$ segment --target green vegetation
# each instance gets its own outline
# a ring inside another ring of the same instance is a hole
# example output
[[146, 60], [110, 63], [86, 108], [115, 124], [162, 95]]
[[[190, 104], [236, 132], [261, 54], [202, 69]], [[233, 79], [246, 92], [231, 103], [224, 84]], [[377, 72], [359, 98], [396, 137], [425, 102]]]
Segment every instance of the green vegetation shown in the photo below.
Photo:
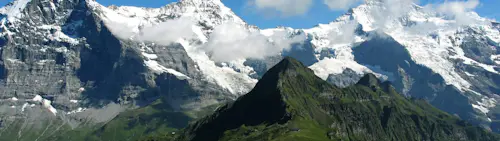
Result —
[[[313, 72], [292, 58], [286, 58], [266, 73], [256, 85], [252, 91], [233, 102], [223, 105], [214, 105], [198, 111], [180, 112], [175, 111], [161, 99], [154, 102], [148, 106], [124, 112], [119, 115], [109, 122], [103, 125], [73, 129], [56, 123], [47, 122], [51, 128], [60, 128], [57, 133], [52, 132], [39, 136], [39, 130], [24, 129], [23, 140], [60, 140], [83, 141], [123, 141], [132, 140], [155, 141], [281, 141], [392, 141], [423, 141], [500, 141], [500, 136], [470, 124], [435, 108], [425, 101], [416, 99], [407, 99], [396, 92], [389, 82], [382, 83], [372, 74], [365, 75], [356, 85], [345, 88], [339, 88], [329, 84], [315, 76]], [[16, 136], [22, 124], [17, 123], [2, 132], [8, 138]]]
[[178, 133], [179, 130], [187, 126], [189, 122], [193, 120], [197, 117], [202, 117], [212, 112], [218, 105], [210, 106], [206, 108], [194, 111], [179, 112], [172, 109], [170, 107], [167, 103], [163, 102], [163, 99], [159, 99], [148, 106], [120, 113], [119, 115], [109, 122], [88, 134], [85, 140], [108, 141], [124, 141], [128, 140], [133, 141], [141, 139], [146, 139], [152, 137], [160, 137], [164, 140], [169, 137]]
[[156, 135], [158, 133], [168, 133], [175, 132], [179, 129], [185, 127], [191, 119], [191, 118], [181, 112], [175, 112], [169, 108], [170, 106], [164, 103], [160, 99], [149, 106], [126, 112], [122, 113], [105, 125], [93, 133], [94, 135], [99, 137], [102, 140], [112, 140], [116, 141], [121, 140], [136, 140], [143, 137], [152, 135]]
[[425, 101], [408, 99], [399, 95], [388, 82], [381, 83], [374, 75], [368, 74], [360, 80], [357, 85], [342, 89], [331, 85], [316, 77], [312, 71], [304, 66], [299, 62], [291, 58], [287, 58], [266, 73], [252, 91], [233, 102], [221, 107], [214, 113], [191, 124], [178, 135], [165, 135], [160, 138], [150, 137], [146, 140], [213, 141], [244, 141], [265, 140], [288, 141], [312, 141], [335, 140], [360, 141], [371, 140], [375, 141], [386, 140], [439, 140], [450, 141], [460, 140], [495, 141], [500, 140], [499, 136], [472, 125], [435, 108]]
[[170, 108], [170, 105], [163, 102], [163, 98], [158, 100], [145, 107], [131, 110], [120, 113], [117, 117], [103, 125], [97, 125], [89, 127], [81, 127], [74, 129], [67, 128], [64, 130], [64, 134], [55, 134], [42, 140], [67, 141], [65, 140], [78, 141], [132, 141], [151, 138], [163, 140], [170, 140], [170, 136], [176, 135], [179, 131], [181, 129], [187, 126], [189, 122], [193, 120], [197, 117], [203, 117], [212, 112], [218, 105], [211, 106], [195, 111], [177, 112]]

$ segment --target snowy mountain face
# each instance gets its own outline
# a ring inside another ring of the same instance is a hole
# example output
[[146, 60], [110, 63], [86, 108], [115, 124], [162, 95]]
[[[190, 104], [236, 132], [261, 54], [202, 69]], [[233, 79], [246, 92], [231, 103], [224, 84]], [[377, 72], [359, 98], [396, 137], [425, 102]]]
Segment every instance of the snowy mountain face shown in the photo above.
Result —
[[[383, 2], [377, 1], [367, 1], [364, 5], [351, 9], [347, 14], [328, 24], [321, 24], [314, 28], [304, 30], [313, 37], [312, 43], [318, 56], [318, 63], [311, 66], [317, 75], [325, 79], [330, 79], [346, 73], [350, 78], [353, 71], [359, 73], [374, 72], [386, 77], [403, 93], [410, 96], [428, 99], [433, 104], [441, 109], [466, 119], [472, 119], [489, 126], [492, 121], [494, 124], [499, 90], [499, 65], [495, 58], [499, 53], [500, 32], [496, 23], [480, 17], [475, 13], [466, 13], [471, 23], [462, 23], [457, 19], [432, 10], [427, 7], [423, 7], [412, 4], [401, 5], [400, 9], [391, 8]], [[396, 14], [387, 14], [397, 10]], [[344, 39], [346, 35], [351, 38]], [[491, 128], [499, 128], [494, 125]], [[380, 16], [387, 13], [385, 17]]]
[[[73, 128], [90, 123], [98, 123], [108, 121], [121, 111], [130, 107], [141, 106], [160, 97], [165, 97], [171, 106], [178, 110], [194, 109], [233, 99], [249, 91], [265, 71], [275, 64], [284, 56], [291, 56], [301, 61], [315, 71], [317, 76], [339, 86], [347, 86], [354, 83], [366, 73], [373, 73], [378, 77], [391, 81], [398, 90], [406, 95], [426, 99], [438, 108], [496, 131], [500, 129], [497, 122], [500, 111], [496, 110], [500, 92], [500, 24], [480, 17], [474, 13], [468, 13], [471, 23], [463, 23], [453, 17], [413, 4], [403, 4], [400, 9], [392, 9], [382, 2], [374, 0], [355, 8], [331, 23], [319, 25], [310, 29], [275, 28], [262, 30], [247, 24], [218, 0], [184, 0], [159, 8], [147, 8], [124, 6], [105, 7], [92, 0], [16, 0], [1, 9], [0, 38], [1, 57], [0, 70], [1, 112], [6, 114], [0, 118], [13, 125], [11, 129], [17, 130], [39, 118], [55, 121], [51, 128], [68, 125]], [[28, 120], [23, 121], [15, 120], [12, 116]], [[388, 11], [394, 14], [383, 16]]]

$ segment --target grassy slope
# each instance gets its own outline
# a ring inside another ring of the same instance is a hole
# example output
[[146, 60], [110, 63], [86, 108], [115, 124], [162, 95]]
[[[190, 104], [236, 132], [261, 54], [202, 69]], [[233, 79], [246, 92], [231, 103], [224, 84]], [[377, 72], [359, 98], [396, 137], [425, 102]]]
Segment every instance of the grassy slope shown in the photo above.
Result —
[[235, 102], [219, 108], [217, 112], [212, 115], [202, 119], [186, 128], [181, 136], [168, 136], [177, 140], [201, 140], [205, 141], [218, 140], [232, 140], [245, 141], [260, 140], [299, 141], [306, 140], [310, 141], [333, 140], [476, 140], [481, 141], [500, 140], [498, 136], [482, 129], [471, 125], [433, 107], [424, 101], [407, 99], [399, 95], [389, 83], [380, 83], [373, 74], [365, 76], [357, 85], [342, 89], [337, 88], [316, 77], [313, 72], [294, 59], [287, 58], [269, 71], [249, 94], [241, 97]]
[[122, 113], [106, 124], [91, 133], [92, 140], [113, 141], [133, 141], [153, 136], [172, 135], [170, 134], [178, 132], [178, 130], [187, 126], [189, 122], [193, 120], [197, 117], [202, 117], [210, 113], [215, 109], [217, 105], [211, 106], [197, 111], [177, 112], [172, 110], [169, 105], [163, 102], [159, 99], [148, 106]]
[[[179, 129], [187, 126], [189, 121], [213, 112], [218, 105], [199, 111], [187, 112], [175, 112], [166, 104], [159, 100], [146, 107], [128, 111], [121, 114], [106, 124], [101, 126], [72, 129], [63, 125], [57, 133], [44, 134], [38, 140], [107, 141], [121, 140], [191, 140], [210, 141], [214, 140], [233, 141], [251, 141], [260, 140], [293, 141], [354, 140], [474, 140], [480, 141], [500, 140], [498, 136], [471, 125], [433, 107], [424, 101], [407, 99], [398, 94], [388, 83], [381, 83], [372, 75], [367, 75], [356, 85], [342, 89], [335, 87], [316, 77], [313, 72], [294, 59], [287, 58], [267, 72], [252, 91], [248, 94], [241, 97], [236, 101], [219, 107], [216, 112], [193, 123], [181, 131]], [[17, 123], [8, 128], [17, 130], [5, 130], [2, 137], [13, 138], [22, 124]], [[39, 135], [38, 130], [22, 129], [28, 131], [23, 136], [23, 140], [35, 140]], [[53, 123], [55, 129], [59, 124]]]
[[[86, 126], [72, 129], [67, 126], [63, 126], [57, 134], [52, 134], [49, 136], [43, 136], [38, 140], [69, 141], [133, 141], [146, 138], [151, 136], [160, 137], [164, 135], [170, 135], [174, 132], [178, 132], [178, 130], [187, 126], [189, 122], [193, 120], [197, 117], [202, 117], [212, 112], [218, 105], [211, 106], [197, 111], [177, 112], [173, 111], [170, 106], [164, 103], [159, 99], [148, 106], [123, 112], [112, 120], [105, 124], [97, 125], [89, 127]], [[33, 133], [37, 137], [25, 136], [23, 140], [33, 140], [37, 138], [39, 130], [36, 130], [28, 133]], [[17, 132], [16, 133], [11, 135], [17, 135]], [[4, 137], [11, 138], [6, 136]], [[19, 130], [11, 130], [15, 131]]]

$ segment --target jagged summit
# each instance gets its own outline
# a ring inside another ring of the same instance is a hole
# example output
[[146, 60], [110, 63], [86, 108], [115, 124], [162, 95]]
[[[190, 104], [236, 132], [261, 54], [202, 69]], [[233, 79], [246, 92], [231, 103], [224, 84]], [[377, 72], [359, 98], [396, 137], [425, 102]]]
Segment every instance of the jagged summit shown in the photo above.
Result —
[[282, 72], [288, 70], [290, 70], [303, 69], [307, 67], [302, 63], [299, 61], [291, 57], [286, 56], [282, 61], [281, 61], [273, 67], [270, 70], [270, 71], [275, 72]]
[[367, 74], [366, 74], [359, 80], [357, 84], [366, 86], [370, 87], [375, 86], [379, 86], [381, 82], [380, 81], [374, 74], [369, 73]]

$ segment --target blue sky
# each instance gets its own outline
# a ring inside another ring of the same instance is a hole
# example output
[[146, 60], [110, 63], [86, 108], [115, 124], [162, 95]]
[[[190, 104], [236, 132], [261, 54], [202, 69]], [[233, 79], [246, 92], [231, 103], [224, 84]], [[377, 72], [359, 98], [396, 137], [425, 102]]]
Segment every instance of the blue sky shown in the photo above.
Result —
[[[261, 28], [270, 28], [278, 26], [287, 26], [297, 28], [309, 28], [321, 23], [327, 23], [332, 21], [345, 12], [345, 10], [335, 11], [330, 10], [327, 5], [323, 4], [323, 0], [314, 0], [314, 1], [310, 9], [306, 14], [291, 16], [280, 16], [276, 14], [268, 14], [271, 12], [262, 12], [253, 6], [249, 5], [248, 0], [221, 0], [224, 4], [232, 9], [238, 15], [250, 24], [259, 26]], [[147, 7], [160, 7], [179, 0], [96, 0], [104, 5], [123, 5]], [[474, 10], [484, 17], [494, 18], [500, 21], [500, 4], [500, 0], [480, 0], [480, 5]], [[420, 0], [421, 5], [432, 3], [441, 3], [445, 0]], [[0, 0], [0, 5], [5, 5], [9, 0]]]

